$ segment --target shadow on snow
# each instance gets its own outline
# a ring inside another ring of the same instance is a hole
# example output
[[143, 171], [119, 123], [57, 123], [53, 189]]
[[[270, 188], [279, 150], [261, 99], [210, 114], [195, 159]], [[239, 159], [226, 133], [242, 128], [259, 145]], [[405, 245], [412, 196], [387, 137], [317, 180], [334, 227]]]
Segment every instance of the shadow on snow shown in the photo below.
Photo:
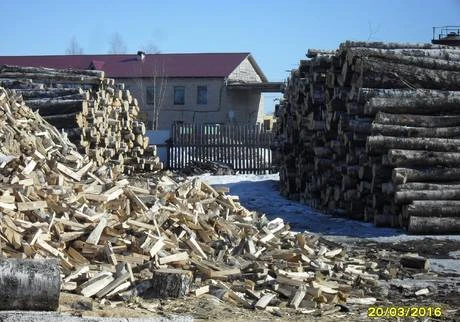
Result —
[[327, 215], [318, 212], [304, 204], [287, 199], [279, 194], [278, 185], [278, 181], [274, 180], [267, 180], [263, 181], [243, 181], [234, 183], [218, 184], [215, 186], [225, 186], [230, 188], [230, 194], [239, 196], [241, 204], [249, 210], [265, 213], [270, 220], [280, 216], [286, 222], [288, 222], [294, 231], [302, 231], [306, 230], [313, 233], [319, 233], [327, 235], [339, 236], [358, 237], [362, 238], [371, 237], [389, 237], [404, 234], [403, 230], [390, 228], [379, 228], [370, 223]]

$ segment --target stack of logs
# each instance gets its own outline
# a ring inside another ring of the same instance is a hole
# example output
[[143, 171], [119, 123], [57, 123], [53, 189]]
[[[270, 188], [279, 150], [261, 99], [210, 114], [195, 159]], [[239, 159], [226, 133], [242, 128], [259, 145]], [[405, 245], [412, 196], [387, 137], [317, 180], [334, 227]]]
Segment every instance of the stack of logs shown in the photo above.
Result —
[[52, 256], [59, 259], [63, 276], [61, 289], [95, 298], [117, 298], [128, 299], [149, 289], [157, 297], [180, 297], [210, 293], [226, 301], [251, 308], [276, 310], [276, 306], [283, 302], [304, 313], [342, 310], [338, 303], [371, 305], [378, 300], [367, 293], [379, 285], [379, 276], [386, 268], [380, 264], [348, 256], [342, 246], [307, 233], [295, 233], [279, 218], [270, 221], [264, 216], [249, 211], [240, 205], [236, 196], [227, 195], [223, 189], [216, 189], [197, 179], [180, 183], [167, 176], [152, 179], [150, 184], [130, 181], [112, 171], [105, 165], [99, 167], [86, 156], [81, 156], [63, 136], [10, 92], [0, 88], [0, 236], [0, 257], [41, 259]]
[[308, 203], [313, 207], [343, 216], [373, 222], [377, 225], [402, 226], [412, 233], [460, 233], [460, 138], [460, 81], [460, 49], [445, 46], [362, 42], [345, 42], [335, 51], [308, 50], [307, 56], [311, 59], [301, 61], [299, 68], [292, 72], [284, 93], [284, 101], [277, 107], [278, 125], [277, 145], [280, 167], [281, 190], [284, 195]]
[[152, 171], [162, 169], [162, 164], [156, 156], [156, 146], [149, 146], [148, 137], [145, 136], [146, 129], [144, 123], [136, 120], [139, 110], [137, 99], [132, 96], [122, 83], [116, 84], [113, 79], [104, 78], [104, 71], [88, 70], [65, 70], [44, 68], [9, 66], [0, 66], [0, 86], [11, 89], [22, 96], [28, 106], [34, 110], [38, 110], [42, 117], [57, 128], [65, 131], [72, 142], [76, 144], [80, 152], [87, 155], [99, 165], [108, 164], [118, 171], [129, 174], [135, 171]]

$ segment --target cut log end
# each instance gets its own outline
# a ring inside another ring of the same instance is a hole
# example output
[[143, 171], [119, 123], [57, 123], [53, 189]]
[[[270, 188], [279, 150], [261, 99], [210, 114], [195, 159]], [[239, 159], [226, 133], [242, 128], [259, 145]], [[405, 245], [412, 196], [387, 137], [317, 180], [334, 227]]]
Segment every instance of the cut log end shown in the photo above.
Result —
[[189, 293], [193, 275], [191, 271], [178, 269], [158, 269], [153, 272], [152, 283], [152, 292], [154, 297], [161, 298], [180, 298], [184, 297]]

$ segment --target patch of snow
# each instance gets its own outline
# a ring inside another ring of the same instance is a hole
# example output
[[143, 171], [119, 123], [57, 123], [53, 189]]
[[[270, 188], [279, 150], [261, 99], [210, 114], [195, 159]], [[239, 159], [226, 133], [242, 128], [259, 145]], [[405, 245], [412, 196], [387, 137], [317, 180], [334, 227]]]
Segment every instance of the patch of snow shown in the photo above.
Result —
[[449, 256], [456, 259], [460, 259], [460, 250], [456, 251], [453, 251], [448, 253]]
[[209, 174], [205, 174], [198, 176], [203, 180], [212, 185], [224, 185], [229, 186], [229, 184], [244, 182], [248, 182], [271, 181], [269, 180], [279, 182], [279, 173], [274, 174], [267, 174], [263, 175], [247, 174], [227, 175], [215, 176]]
[[265, 213], [270, 220], [279, 217], [290, 223], [292, 229], [298, 231], [302, 231], [306, 230], [313, 233], [319, 233], [327, 235], [333, 235], [357, 237], [393, 236], [402, 234], [402, 230], [387, 228], [378, 228], [369, 223], [326, 215], [318, 212], [304, 204], [290, 200], [280, 195], [278, 190], [279, 174], [261, 175], [247, 174], [243, 175], [219, 176], [204, 175], [200, 177], [209, 184], [217, 186], [224, 185], [230, 188], [230, 194], [239, 196], [241, 204], [247, 208], [247, 209]]
[[[443, 240], [451, 240], [460, 241], [460, 235], [409, 235], [403, 230], [398, 230], [402, 233], [398, 235], [388, 236], [364, 237], [369, 241], [373, 241], [379, 243], [399, 243], [407, 241], [420, 240], [426, 239]], [[358, 241], [363, 239], [351, 237], [335, 236], [328, 236], [329, 239], [337, 241]]]
[[406, 279], [392, 279], [389, 283], [390, 285], [395, 287], [402, 288], [410, 290], [415, 291], [425, 288], [435, 288], [434, 283], [430, 281], [413, 279], [408, 278]]
[[[265, 213], [269, 219], [280, 217], [290, 224], [292, 229], [296, 231], [306, 231], [323, 235], [329, 239], [340, 242], [361, 241], [365, 240], [380, 243], [398, 243], [411, 240], [422, 240], [426, 238], [441, 240], [460, 240], [460, 236], [452, 235], [425, 235], [421, 236], [407, 235], [402, 229], [384, 228], [376, 227], [370, 223], [325, 215], [303, 204], [287, 199], [279, 194], [278, 186], [279, 180], [279, 174], [261, 175], [245, 174], [247, 175], [235, 175], [223, 176], [201, 175], [200, 178], [210, 184], [216, 186], [225, 186], [230, 188], [230, 194], [239, 196], [241, 204], [250, 210]], [[432, 271], [440, 273], [460, 273], [460, 251], [449, 252], [450, 256], [458, 259], [430, 259]]]
[[430, 270], [434, 272], [443, 273], [455, 273], [460, 275], [460, 259], [435, 259], [431, 258], [430, 261]]
[[243, 175], [231, 175], [223, 176], [201, 175], [200, 178], [210, 184], [218, 186], [223, 185], [230, 188], [230, 194], [239, 196], [241, 204], [248, 209], [266, 214], [269, 219], [280, 217], [290, 224], [291, 228], [296, 231], [305, 231], [325, 235], [329, 238], [346, 241], [361, 238], [365, 238], [377, 242], [398, 242], [428, 238], [460, 240], [460, 236], [414, 236], [408, 235], [401, 229], [375, 227], [373, 224], [360, 221], [337, 217], [332, 216], [320, 213], [304, 204], [290, 200], [280, 195], [278, 187], [279, 179], [279, 174], [260, 175], [247, 174]]

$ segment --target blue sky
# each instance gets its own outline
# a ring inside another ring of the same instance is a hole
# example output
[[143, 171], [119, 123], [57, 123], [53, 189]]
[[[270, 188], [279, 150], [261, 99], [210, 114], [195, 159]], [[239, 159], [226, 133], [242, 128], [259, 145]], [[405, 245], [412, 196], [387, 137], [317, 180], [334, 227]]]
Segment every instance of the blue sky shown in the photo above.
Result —
[[[33, 1], [12, 1], [0, 0], [2, 16], [0, 20], [1, 35], [0, 55], [64, 54], [71, 38], [75, 36], [86, 54], [107, 53], [112, 34], [118, 32], [124, 40], [129, 52], [134, 52], [150, 43], [154, 43], [161, 52], [251, 52], [269, 79], [273, 81], [283, 81], [288, 75], [286, 71], [296, 67], [308, 48], [334, 49], [344, 40], [363, 40], [409, 42], [430, 42], [432, 34], [432, 26], [451, 25], [460, 25], [460, 0], [382, 0], [378, 1], [368, 0], [277, 1], [271, 0], [259, 1], [241, 0], [214, 1], [210, 0], [124, 1], [113, 0], [109, 1], [53, 1], [49, 0]], [[274, 95], [266, 95], [267, 111], [272, 109]]]

